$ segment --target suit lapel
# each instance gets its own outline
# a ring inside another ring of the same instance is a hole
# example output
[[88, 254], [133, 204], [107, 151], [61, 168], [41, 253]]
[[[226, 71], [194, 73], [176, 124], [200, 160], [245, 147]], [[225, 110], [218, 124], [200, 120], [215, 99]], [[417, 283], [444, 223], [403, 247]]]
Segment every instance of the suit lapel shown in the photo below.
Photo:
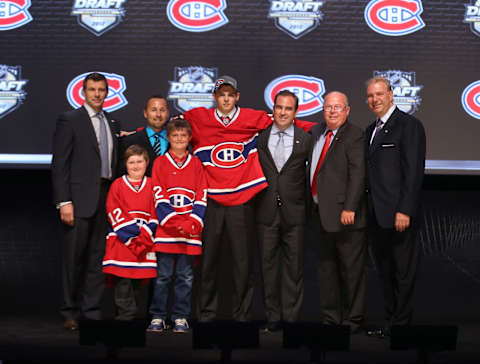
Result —
[[[378, 149], [381, 144], [388, 136], [391, 132], [391, 131], [395, 126], [396, 121], [398, 113], [398, 108], [395, 108], [394, 112], [392, 114], [383, 126], [379, 133], [375, 135], [371, 145], [370, 144], [369, 153], [373, 153], [374, 151]], [[373, 132], [374, 128], [373, 130], [372, 128], [372, 134]], [[371, 137], [371, 132], [370, 134], [370, 139]]]
[[[324, 158], [321, 166], [320, 169], [324, 168], [325, 165], [331, 154], [332, 155], [335, 151], [336, 147], [338, 143], [340, 143], [343, 137], [344, 132], [347, 127], [348, 119], [337, 131], [335, 135], [332, 138], [330, 145]], [[325, 127], [324, 130], [325, 132]]]
[[85, 125], [85, 129], [92, 145], [99, 157], [100, 157], [100, 152], [98, 142], [92, 122], [87, 110], [84, 106], [82, 106], [83, 112], [84, 110], [82, 117], [82, 121]]
[[288, 166], [292, 161], [298, 152], [298, 148], [299, 148], [303, 140], [303, 136], [299, 134], [298, 127], [294, 126], [293, 144], [291, 153], [289, 157], [282, 168], [282, 170]]
[[272, 126], [269, 126], [265, 131], [260, 134], [258, 141], [258, 147], [263, 150], [268, 160], [273, 167], [275, 171], [277, 170], [276, 166], [268, 146], [268, 142], [270, 137]]

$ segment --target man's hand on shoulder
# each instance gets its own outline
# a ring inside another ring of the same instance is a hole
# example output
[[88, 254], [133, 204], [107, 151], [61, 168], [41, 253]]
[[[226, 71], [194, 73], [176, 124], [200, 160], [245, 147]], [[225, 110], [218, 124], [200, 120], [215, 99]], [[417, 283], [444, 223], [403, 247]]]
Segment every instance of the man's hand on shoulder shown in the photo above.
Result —
[[395, 216], [395, 227], [396, 231], [401, 232], [405, 231], [410, 225], [410, 216], [407, 215], [399, 212], [397, 212]]
[[69, 226], [74, 226], [74, 208], [73, 203], [69, 203], [64, 205], [59, 208], [61, 221], [65, 224]]

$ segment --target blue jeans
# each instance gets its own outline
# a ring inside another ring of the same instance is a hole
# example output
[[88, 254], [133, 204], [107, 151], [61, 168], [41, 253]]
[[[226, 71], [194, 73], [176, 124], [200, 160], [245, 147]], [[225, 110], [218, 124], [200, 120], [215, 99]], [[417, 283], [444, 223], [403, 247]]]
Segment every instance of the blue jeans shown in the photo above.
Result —
[[172, 310], [172, 320], [179, 318], [188, 318], [190, 314], [191, 302], [190, 303], [193, 280], [193, 268], [194, 256], [183, 254], [170, 254], [157, 252], [157, 277], [155, 281], [153, 297], [149, 310], [152, 315], [153, 319], [161, 319], [165, 320], [167, 317], [167, 303], [170, 283], [175, 275], [174, 288], [174, 300]]

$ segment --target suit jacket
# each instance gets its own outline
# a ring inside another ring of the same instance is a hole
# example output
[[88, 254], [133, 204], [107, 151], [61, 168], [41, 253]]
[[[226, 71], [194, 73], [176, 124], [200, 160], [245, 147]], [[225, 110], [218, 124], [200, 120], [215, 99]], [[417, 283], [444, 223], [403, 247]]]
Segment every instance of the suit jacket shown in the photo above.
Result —
[[374, 122], [366, 130], [366, 139], [365, 148], [366, 154], [367, 186], [369, 201], [372, 205], [379, 225], [384, 228], [394, 228], [395, 212], [401, 212], [413, 218], [418, 216], [425, 163], [426, 140], [423, 126], [419, 120], [414, 117], [396, 108], [381, 130], [375, 137], [370, 146], [370, 140], [375, 127]]
[[[308, 156], [311, 143], [311, 136], [303, 130], [294, 125], [294, 141], [291, 155], [285, 163], [281, 171], [278, 172], [268, 146], [268, 142], [272, 127], [272, 125], [259, 134], [257, 142], [257, 147], [259, 159], [261, 166], [268, 183], [268, 187], [260, 192], [256, 198], [256, 221], [263, 224], [271, 224], [275, 215], [276, 209], [280, 209], [281, 214], [285, 221], [292, 225], [297, 225], [305, 223], [306, 217], [306, 203], [307, 197], [310, 192], [306, 191], [307, 184]], [[281, 202], [281, 207], [278, 206], [277, 195]]]
[[[78, 109], [61, 114], [57, 121], [53, 142], [52, 176], [54, 199], [54, 203], [73, 201], [75, 217], [91, 217], [96, 211], [100, 194], [101, 170], [101, 160], [99, 147], [93, 126], [87, 111], [83, 106]], [[113, 146], [111, 161], [112, 177], [116, 178], [115, 173], [117, 167], [118, 151], [117, 137], [121, 129], [119, 123], [113, 121], [108, 113], [103, 111], [108, 122], [112, 134]]]
[[[366, 227], [365, 175], [364, 142], [364, 133], [361, 129], [347, 120], [338, 130], [329, 148], [318, 173], [316, 177], [317, 183], [318, 212], [322, 226], [327, 232], [337, 232], [347, 229], [357, 229]], [[326, 130], [326, 123], [322, 122], [311, 129], [312, 137], [312, 151], [316, 142]], [[342, 210], [355, 211], [354, 225], [342, 226], [340, 219]]]
[[157, 156], [153, 149], [149, 139], [145, 127], [135, 133], [127, 136], [120, 139], [120, 155], [119, 170], [118, 174], [122, 175], [126, 173], [125, 161], [124, 154], [126, 149], [130, 146], [136, 144], [141, 146], [147, 150], [150, 160], [147, 168], [146, 175], [151, 177], [152, 169], [154, 160]]

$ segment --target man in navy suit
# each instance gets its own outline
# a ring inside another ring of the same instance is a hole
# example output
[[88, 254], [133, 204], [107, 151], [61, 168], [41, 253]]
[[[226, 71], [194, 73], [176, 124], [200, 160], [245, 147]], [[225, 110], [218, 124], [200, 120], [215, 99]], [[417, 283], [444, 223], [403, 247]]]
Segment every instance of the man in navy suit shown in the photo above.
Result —
[[[150, 162], [147, 168], [146, 176], [151, 176], [152, 167], [154, 161], [157, 156], [165, 154], [168, 149], [168, 142], [166, 138], [166, 130], [165, 126], [169, 118], [170, 114], [166, 99], [161, 95], [153, 95], [148, 98], [145, 104], [144, 111], [144, 116], [148, 124], [144, 128], [140, 128], [134, 133], [121, 139], [121, 150], [126, 150], [130, 145], [137, 144], [145, 148], [149, 154]], [[125, 163], [120, 162], [119, 165], [121, 174], [125, 173]]]
[[112, 120], [109, 114], [103, 110], [103, 104], [108, 92], [108, 82], [103, 74], [91, 73], [85, 78], [82, 91], [85, 99], [84, 105], [78, 109], [61, 114], [57, 121], [53, 144], [52, 176], [54, 201], [59, 211], [65, 232], [62, 244], [62, 278], [63, 300], [61, 312], [65, 319], [64, 327], [70, 330], [78, 329], [77, 318], [101, 319], [100, 305], [104, 287], [104, 277], [102, 271], [102, 260], [104, 255], [107, 224], [105, 205], [107, 193], [111, 180], [115, 178], [115, 172], [117, 164], [117, 138], [120, 131], [120, 124]]
[[377, 269], [382, 283], [385, 303], [385, 325], [381, 329], [370, 331], [371, 335], [380, 336], [389, 335], [391, 325], [407, 325], [411, 322], [413, 310], [412, 299], [417, 270], [421, 254], [421, 247], [417, 238], [418, 224], [421, 219], [420, 211], [421, 191], [424, 173], [426, 144], [425, 132], [422, 123], [414, 117], [400, 110], [394, 105], [392, 88], [388, 80], [381, 77], [376, 77], [367, 81], [367, 96], [368, 106], [377, 118], [366, 130], [366, 169], [369, 210], [369, 235]]

